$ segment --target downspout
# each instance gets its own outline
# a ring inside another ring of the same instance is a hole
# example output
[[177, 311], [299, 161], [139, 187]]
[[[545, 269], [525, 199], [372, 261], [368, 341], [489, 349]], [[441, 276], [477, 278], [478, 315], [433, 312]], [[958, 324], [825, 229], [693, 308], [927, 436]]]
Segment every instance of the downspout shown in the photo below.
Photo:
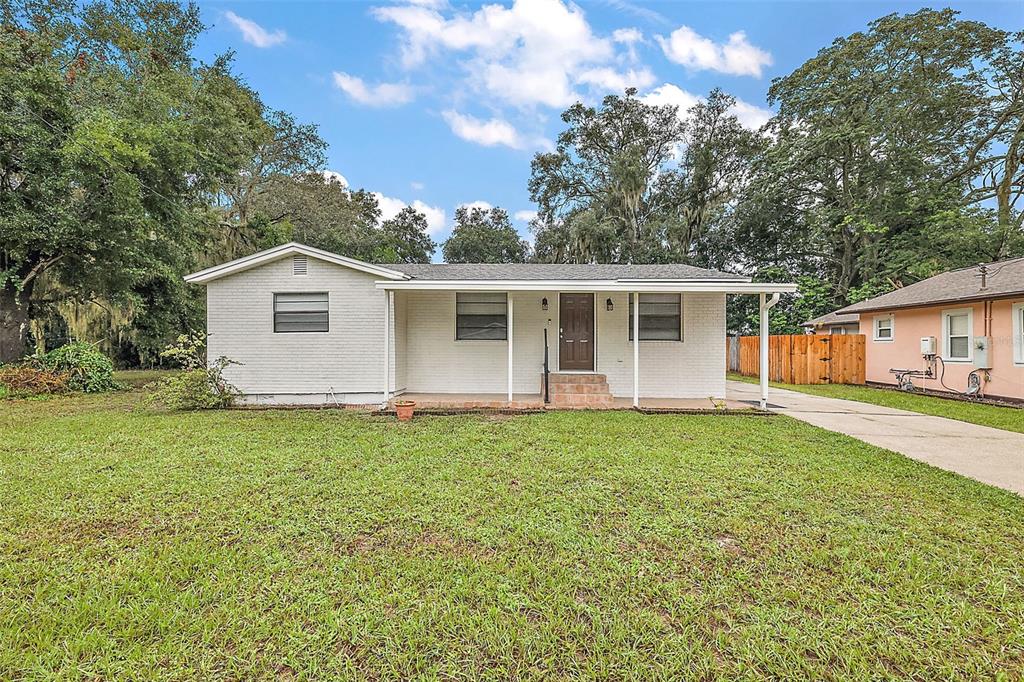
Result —
[[770, 300], [766, 301], [766, 294], [762, 292], [759, 296], [760, 300], [759, 311], [760, 332], [759, 339], [759, 372], [760, 394], [760, 409], [767, 410], [768, 377], [769, 369], [768, 355], [769, 345], [769, 328], [768, 311], [780, 301], [780, 293], [774, 293]]

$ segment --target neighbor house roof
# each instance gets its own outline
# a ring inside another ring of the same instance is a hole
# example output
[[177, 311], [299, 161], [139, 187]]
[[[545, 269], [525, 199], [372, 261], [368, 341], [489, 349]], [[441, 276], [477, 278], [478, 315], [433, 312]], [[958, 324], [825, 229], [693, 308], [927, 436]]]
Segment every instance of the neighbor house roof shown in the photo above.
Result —
[[[897, 308], [917, 307], [1024, 295], [1024, 258], [1016, 258], [947, 272], [879, 296], [846, 307], [836, 312], [841, 314]], [[985, 285], [982, 289], [981, 267], [986, 268]]]
[[417, 280], [473, 281], [486, 280], [616, 280], [723, 280], [749, 282], [749, 278], [734, 274], [681, 264], [626, 265], [605, 264], [397, 264], [385, 266], [406, 274]]
[[859, 314], [854, 313], [850, 314], [842, 314], [835, 312], [831, 312], [807, 321], [800, 326], [806, 327], [831, 326], [837, 325], [859, 323]]

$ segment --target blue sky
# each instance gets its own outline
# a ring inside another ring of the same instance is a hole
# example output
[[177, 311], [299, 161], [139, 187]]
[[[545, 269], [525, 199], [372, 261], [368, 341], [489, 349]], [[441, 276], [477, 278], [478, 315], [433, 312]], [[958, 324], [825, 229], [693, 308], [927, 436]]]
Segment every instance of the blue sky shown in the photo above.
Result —
[[[378, 192], [386, 217], [409, 203], [427, 213], [435, 241], [448, 237], [456, 206], [480, 202], [507, 209], [525, 237], [532, 206], [527, 188], [532, 154], [550, 147], [562, 128], [560, 113], [576, 99], [596, 104], [604, 94], [633, 84], [649, 101], [689, 105], [717, 86], [739, 99], [737, 114], [744, 123], [756, 128], [770, 114], [764, 97], [772, 78], [789, 73], [834, 39], [863, 29], [870, 20], [893, 12], [910, 13], [924, 6], [913, 2], [668, 2], [527, 0], [483, 5], [431, 0], [389, 2], [200, 2], [204, 20], [210, 28], [198, 45], [204, 60], [230, 49], [236, 50], [236, 70], [258, 91], [269, 106], [290, 111], [301, 121], [317, 123], [329, 146], [329, 169], [342, 175], [351, 186]], [[1024, 1], [972, 2], [953, 5], [963, 16], [1015, 31], [1024, 26]]]

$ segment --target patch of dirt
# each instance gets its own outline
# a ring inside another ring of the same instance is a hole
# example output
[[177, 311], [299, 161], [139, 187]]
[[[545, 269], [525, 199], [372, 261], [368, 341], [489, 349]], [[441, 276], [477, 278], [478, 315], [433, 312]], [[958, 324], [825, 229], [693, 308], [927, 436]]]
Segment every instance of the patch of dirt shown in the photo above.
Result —
[[729, 555], [737, 557], [744, 556], [745, 554], [744, 550], [738, 540], [728, 535], [723, 534], [715, 537], [715, 541], [716, 545]]

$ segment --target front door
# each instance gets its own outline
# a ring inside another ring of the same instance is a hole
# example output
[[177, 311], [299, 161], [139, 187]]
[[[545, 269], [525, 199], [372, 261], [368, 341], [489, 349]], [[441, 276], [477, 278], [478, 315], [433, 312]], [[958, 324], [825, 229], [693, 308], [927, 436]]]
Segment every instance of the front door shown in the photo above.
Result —
[[594, 371], [594, 295], [590, 293], [562, 293], [560, 297], [559, 312], [560, 328], [559, 370], [577, 370]]

